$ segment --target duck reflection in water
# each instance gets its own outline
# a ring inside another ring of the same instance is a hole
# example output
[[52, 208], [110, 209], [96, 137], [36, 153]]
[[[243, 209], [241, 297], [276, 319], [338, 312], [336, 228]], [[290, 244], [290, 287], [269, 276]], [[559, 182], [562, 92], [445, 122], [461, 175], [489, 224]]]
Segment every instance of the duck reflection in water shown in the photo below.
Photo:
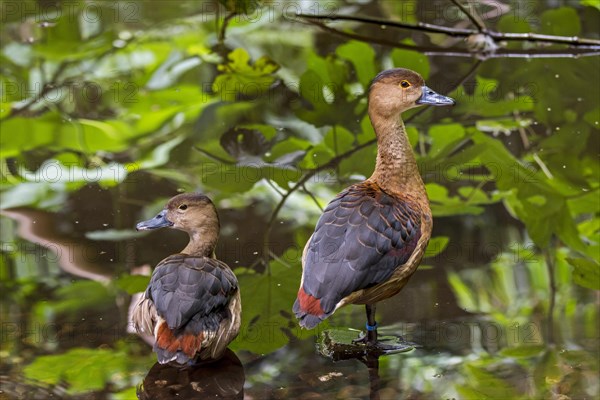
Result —
[[231, 350], [226, 349], [222, 357], [218, 360], [205, 361], [186, 368], [182, 368], [166, 364], [157, 363], [150, 369], [143, 382], [138, 388], [137, 393], [138, 399], [145, 400], [188, 399], [204, 399], [208, 398], [223, 399], [241, 399], [245, 396], [243, 390], [245, 379], [244, 369], [240, 360]]

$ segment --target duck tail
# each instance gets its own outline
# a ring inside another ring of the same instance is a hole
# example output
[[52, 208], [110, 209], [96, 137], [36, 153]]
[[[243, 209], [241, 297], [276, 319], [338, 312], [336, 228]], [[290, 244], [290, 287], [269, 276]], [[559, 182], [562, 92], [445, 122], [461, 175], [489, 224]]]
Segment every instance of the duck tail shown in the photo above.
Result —
[[312, 329], [318, 325], [323, 320], [328, 317], [331, 313], [325, 313], [320, 304], [320, 300], [305, 292], [303, 288], [301, 287], [298, 292], [298, 296], [293, 306], [293, 312], [299, 320], [299, 325], [304, 328], [308, 329]]
[[187, 364], [196, 358], [196, 354], [200, 351], [203, 338], [202, 332], [198, 335], [185, 332], [177, 335], [170, 329], [166, 321], [162, 320], [158, 322], [155, 333], [156, 340], [153, 349], [156, 352], [159, 364], [165, 364], [173, 361], [178, 364], [183, 365]]

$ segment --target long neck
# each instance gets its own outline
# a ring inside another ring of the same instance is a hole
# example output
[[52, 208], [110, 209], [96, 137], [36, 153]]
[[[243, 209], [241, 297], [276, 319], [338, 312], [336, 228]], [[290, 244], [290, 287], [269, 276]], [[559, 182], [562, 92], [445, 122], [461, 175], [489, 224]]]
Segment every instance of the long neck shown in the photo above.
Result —
[[383, 116], [370, 112], [370, 116], [377, 138], [378, 149], [375, 169], [369, 180], [375, 181], [385, 192], [399, 194], [411, 194], [419, 196], [427, 196], [417, 165], [402, 119], [398, 115]]
[[190, 239], [188, 245], [180, 252], [185, 254], [197, 256], [202, 256], [214, 258], [215, 254], [214, 252], [217, 242], [219, 233], [218, 229], [200, 228], [200, 229], [190, 232], [189, 231]]

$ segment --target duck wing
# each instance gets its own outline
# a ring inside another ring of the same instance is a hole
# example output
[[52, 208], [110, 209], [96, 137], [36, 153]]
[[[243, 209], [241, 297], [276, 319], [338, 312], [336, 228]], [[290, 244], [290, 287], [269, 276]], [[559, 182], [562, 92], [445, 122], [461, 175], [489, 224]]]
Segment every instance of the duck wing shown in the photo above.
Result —
[[294, 307], [294, 311], [302, 326], [312, 328], [335, 311], [336, 306], [343, 298], [358, 290], [370, 287], [388, 280], [396, 269], [407, 262], [415, 249], [421, 235], [421, 212], [412, 203], [386, 193], [375, 183], [367, 181], [349, 187], [332, 200], [324, 211], [306, 248], [303, 261], [303, 278]]
[[224, 317], [223, 313], [238, 286], [236, 277], [226, 264], [214, 258], [176, 254], [168, 257], [158, 264], [152, 276], [146, 295], [153, 303], [159, 316], [164, 319], [171, 330], [177, 330], [185, 327], [195, 332], [207, 330], [216, 330], [220, 322]]

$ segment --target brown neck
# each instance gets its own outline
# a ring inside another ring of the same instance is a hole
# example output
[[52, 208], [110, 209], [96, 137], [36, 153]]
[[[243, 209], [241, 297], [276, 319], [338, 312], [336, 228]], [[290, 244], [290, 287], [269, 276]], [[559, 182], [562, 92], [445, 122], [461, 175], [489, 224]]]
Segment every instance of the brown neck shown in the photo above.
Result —
[[219, 232], [218, 234], [218, 229], [200, 228], [198, 231], [189, 232], [190, 240], [188, 244], [180, 253], [196, 256], [202, 256], [214, 258], [215, 254], [214, 251], [217, 243]]
[[417, 165], [402, 119], [397, 115], [383, 116], [369, 109], [369, 113], [377, 138], [378, 150], [375, 170], [369, 179], [379, 185], [384, 191], [394, 194], [413, 194], [419, 197], [427, 195]]

